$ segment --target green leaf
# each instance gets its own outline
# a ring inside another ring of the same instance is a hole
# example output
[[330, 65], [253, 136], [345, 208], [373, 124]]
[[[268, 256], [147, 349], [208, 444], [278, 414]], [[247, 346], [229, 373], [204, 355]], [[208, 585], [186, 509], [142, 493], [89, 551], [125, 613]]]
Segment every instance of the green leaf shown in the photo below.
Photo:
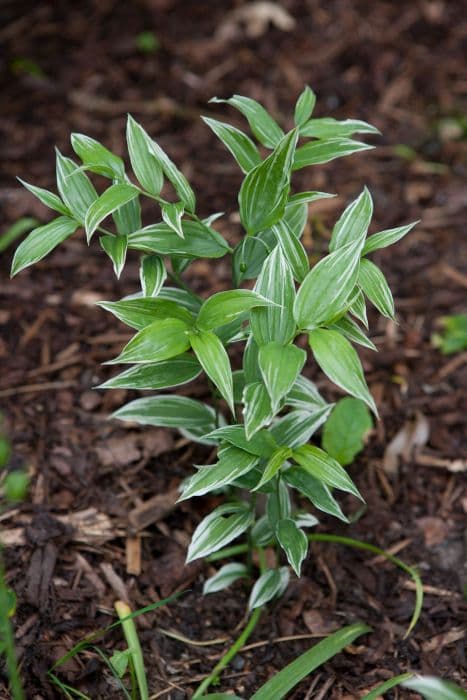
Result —
[[375, 688], [369, 693], [364, 696], [361, 700], [380, 700], [384, 693], [401, 684], [403, 680], [407, 680], [413, 677], [413, 673], [406, 673], [392, 678], [387, 681], [382, 683]]
[[149, 297], [142, 297], [138, 298], [124, 299], [117, 302], [106, 301], [98, 302], [98, 305], [111, 313], [124, 323], [129, 326], [138, 330], [142, 330], [157, 320], [162, 320], [170, 318], [176, 318], [189, 324], [193, 323], [194, 319], [193, 315], [185, 308], [181, 306], [175, 301], [173, 301], [159, 297], [156, 299]]
[[367, 386], [359, 357], [349, 341], [344, 338], [338, 331], [319, 329], [309, 333], [309, 341], [315, 360], [329, 379], [342, 389], [356, 398], [362, 399], [378, 417], [376, 406]]
[[284, 213], [290, 184], [291, 167], [297, 139], [297, 130], [295, 129], [281, 139], [272, 154], [247, 174], [241, 186], [238, 198], [242, 223], [248, 234], [252, 235], [271, 226], [282, 218]]
[[274, 451], [266, 465], [260, 480], [253, 490], [254, 492], [270, 481], [278, 472], [286, 460], [288, 460], [292, 454], [292, 450], [287, 447], [279, 447]]
[[306, 352], [294, 345], [282, 345], [276, 342], [271, 342], [260, 347], [258, 356], [260, 369], [264, 383], [271, 399], [272, 408], [275, 413], [278, 410], [281, 399], [288, 393], [294, 384], [304, 365], [306, 360]]
[[232, 372], [228, 355], [220, 339], [212, 331], [197, 331], [190, 334], [190, 342], [199, 362], [203, 369], [219, 391], [229, 406], [233, 415], [235, 414], [233, 395], [233, 385]]
[[129, 341], [117, 358], [106, 363], [108, 364], [137, 363], [152, 363], [162, 361], [183, 353], [190, 348], [189, 333], [190, 328], [187, 323], [177, 318], [169, 318], [162, 320], [157, 320], [141, 330]]
[[251, 510], [242, 504], [225, 504], [217, 508], [202, 521], [194, 531], [187, 555], [187, 563], [199, 558], [205, 557], [225, 546], [244, 532], [251, 524], [253, 517]]
[[373, 203], [372, 198], [366, 186], [359, 197], [352, 202], [346, 208], [334, 227], [329, 247], [331, 252], [343, 247], [347, 244], [359, 241], [363, 247], [364, 242], [373, 213]]
[[261, 162], [261, 157], [257, 148], [250, 138], [240, 130], [229, 124], [221, 122], [211, 118], [206, 117], [202, 117], [203, 121], [206, 123], [232, 154], [243, 172], [247, 173], [255, 167]]
[[146, 255], [141, 257], [140, 268], [139, 272], [142, 291], [144, 297], [157, 297], [167, 277], [167, 272], [162, 258], [158, 254]]
[[11, 274], [12, 277], [25, 268], [37, 262], [42, 259], [56, 247], [74, 233], [80, 224], [73, 219], [65, 216], [60, 216], [47, 224], [34, 229], [20, 244], [16, 250], [12, 263]]
[[142, 224], [141, 221], [141, 209], [139, 199], [135, 198], [117, 209], [115, 211], [112, 215], [113, 220], [116, 226], [117, 232], [122, 235], [127, 235], [141, 229]]
[[184, 239], [180, 238], [167, 224], [163, 223], [148, 226], [131, 234], [129, 238], [129, 247], [140, 250], [159, 253], [165, 255], [192, 258], [217, 258], [222, 257], [231, 250], [225, 240], [213, 229], [197, 221], [182, 221], [181, 223], [184, 234]]
[[163, 389], [184, 384], [193, 380], [200, 374], [201, 368], [197, 360], [189, 354], [183, 354], [158, 363], [139, 365], [128, 369], [98, 386], [97, 388], [104, 389], [124, 388], [129, 389], [150, 390]]
[[290, 485], [311, 501], [314, 506], [319, 510], [327, 513], [345, 522], [349, 522], [326, 484], [314, 477], [306, 470], [298, 467], [293, 467], [284, 472], [283, 479]]
[[251, 329], [255, 340], [258, 345], [263, 345], [273, 341], [284, 344], [288, 343], [293, 338], [296, 329], [292, 312], [295, 295], [295, 287], [291, 269], [279, 245], [272, 252], [265, 261], [255, 286], [255, 291], [278, 305], [265, 308], [260, 308], [252, 310], [250, 318]]
[[358, 490], [346, 472], [339, 463], [324, 451], [313, 445], [304, 445], [295, 449], [293, 453], [293, 459], [304, 469], [314, 477], [329, 486], [351, 493], [363, 501], [362, 497]]
[[355, 289], [353, 293], [352, 291], [351, 298], [352, 300], [349, 309], [350, 313], [363, 323], [364, 327], [368, 329], [368, 322], [366, 310], [366, 305], [365, 298], [362, 292], [359, 288], [356, 288], [357, 292], [354, 296]]
[[182, 501], [197, 496], [201, 496], [214, 490], [232, 483], [239, 477], [245, 474], [253, 469], [259, 461], [257, 457], [234, 446], [229, 446], [219, 453], [219, 460], [215, 465], [203, 466], [199, 467], [197, 472], [188, 480], [183, 484], [183, 491], [179, 501]]
[[126, 672], [128, 667], [129, 660], [131, 657], [131, 649], [126, 649], [122, 651], [118, 650], [113, 653], [109, 660], [112, 667], [119, 678], [122, 678]]
[[298, 202], [292, 202], [290, 197], [287, 203], [284, 215], [282, 220], [285, 221], [292, 234], [298, 238], [302, 236], [306, 226], [308, 218], [308, 208], [307, 204]]
[[373, 426], [371, 416], [365, 404], [359, 399], [345, 397], [337, 402], [324, 426], [322, 444], [328, 454], [344, 466], [352, 463], [356, 455], [363, 449], [366, 436]]
[[231, 322], [241, 315], [256, 307], [274, 306], [274, 301], [269, 300], [257, 292], [244, 289], [238, 289], [234, 290], [221, 292], [214, 294], [204, 302], [199, 312], [196, 322], [197, 327], [201, 330], [210, 330], [221, 326]]
[[361, 240], [346, 245], [325, 257], [312, 268], [302, 283], [296, 297], [294, 307], [294, 317], [300, 329], [312, 329], [324, 323], [331, 322], [346, 310], [349, 298], [356, 284], [360, 262]]
[[170, 203], [166, 202], [161, 204], [162, 217], [165, 222], [180, 238], [184, 239], [184, 232], [181, 224], [184, 211], [184, 206], [182, 202]]
[[[280, 596], [287, 587], [289, 579], [289, 572], [287, 567], [282, 567], [278, 569], [270, 569], [263, 573], [255, 583], [251, 592], [248, 606], [250, 610], [261, 607], [274, 598]], [[275, 695], [266, 696], [267, 700], [271, 700]]]
[[331, 194], [323, 192], [315, 191], [304, 191], [306, 192], [297, 193], [290, 196], [286, 207], [287, 211], [290, 207], [292, 207], [298, 204], [306, 204], [311, 203], [315, 201], [327, 198], [332, 198], [336, 196], [335, 194]]
[[283, 131], [260, 103], [250, 98], [238, 95], [234, 95], [231, 99], [226, 99], [212, 98], [209, 102], [218, 103], [227, 103], [240, 111], [246, 118], [253, 133], [260, 143], [268, 148], [275, 148], [284, 135]]
[[187, 397], [175, 395], [162, 395], [133, 400], [118, 410], [111, 416], [120, 420], [132, 421], [145, 425], [193, 430], [199, 428], [206, 432], [215, 425], [214, 410], [208, 405]]
[[253, 279], [258, 276], [265, 259], [271, 250], [267, 242], [263, 240], [262, 234], [258, 234], [258, 236], [252, 237], [245, 236], [235, 247], [232, 262], [232, 274], [235, 286], [239, 286], [245, 279]]
[[287, 405], [298, 409], [305, 410], [312, 412], [329, 405], [320, 394], [315, 384], [305, 376], [299, 375], [296, 380], [294, 385], [288, 395], [286, 401]]
[[127, 235], [102, 235], [99, 241], [101, 246], [113, 262], [113, 268], [116, 276], [119, 278], [125, 263], [128, 246]]
[[380, 312], [385, 317], [395, 320], [395, 315], [394, 302], [390, 288], [384, 275], [378, 267], [372, 261], [362, 258], [359, 270], [358, 283], [364, 293], [368, 298]]
[[49, 208], [57, 212], [66, 216], [70, 216], [71, 212], [63, 203], [61, 199], [54, 193], [40, 187], [30, 184], [18, 177], [18, 181], [42, 203]]
[[128, 114], [126, 137], [132, 168], [138, 180], [144, 189], [149, 193], [158, 196], [161, 190], [164, 182], [162, 169], [154, 156], [150, 151], [151, 139], [141, 125]]
[[[248, 578], [248, 573], [247, 568], [244, 564], [233, 562], [224, 565], [215, 575], [206, 580], [203, 586], [203, 593], [204, 595], [224, 590], [238, 580], [242, 578]], [[227, 698], [232, 699], [231, 694]]]
[[404, 237], [420, 220], [414, 222], [407, 225], [386, 230], [374, 234], [367, 239], [362, 252], [362, 255], [367, 255], [379, 249], [387, 247], [395, 243]]
[[83, 134], [75, 133], [71, 133], [71, 144], [73, 149], [83, 163], [90, 171], [112, 178], [123, 178], [125, 175], [125, 169], [123, 160], [94, 139]]
[[347, 315], [340, 318], [340, 319], [329, 325], [329, 329], [338, 331], [339, 332], [352, 342], [375, 351], [377, 350], [376, 346], [373, 343], [365, 334], [358, 325], [354, 322], [352, 318]]
[[463, 690], [458, 686], [438, 678], [427, 676], [423, 677], [421, 676], [405, 681], [402, 686], [420, 693], [428, 700], [467, 700], [467, 692]]
[[327, 419], [333, 404], [329, 404], [322, 407], [313, 412], [306, 410], [300, 410], [292, 411], [280, 419], [271, 427], [270, 431], [279, 444], [289, 446], [293, 448], [298, 446], [309, 440], [310, 438], [323, 423]]
[[85, 226], [88, 243], [97, 228], [104, 219], [121, 207], [138, 196], [139, 190], [131, 184], [122, 183], [112, 185], [97, 199], [91, 204], [86, 213], [85, 220]]
[[265, 430], [260, 430], [249, 440], [247, 439], [244, 425], [239, 424], [237, 425], [231, 425], [220, 427], [204, 436], [210, 440], [226, 442], [259, 457], [268, 459], [276, 448], [277, 444], [269, 432]]
[[294, 114], [294, 121], [297, 126], [303, 127], [312, 114], [316, 101], [316, 96], [312, 89], [308, 86], [306, 86], [300, 95], [296, 103]]
[[307, 143], [296, 150], [293, 166], [293, 170], [297, 170], [312, 165], [326, 163], [340, 157], [346, 156], [361, 151], [373, 149], [373, 146], [360, 142], [344, 138], [338, 138], [319, 141], [314, 141]]
[[266, 425], [271, 421], [273, 414], [270, 398], [266, 388], [262, 382], [254, 382], [245, 386], [243, 397], [243, 401], [244, 407], [243, 412], [247, 439], [250, 440], [259, 429]]
[[56, 154], [56, 174], [58, 190], [62, 199], [66, 206], [80, 224], [84, 224], [85, 216], [88, 209], [91, 205], [98, 197], [96, 190], [87, 176], [71, 159], [64, 157], [57, 149]]
[[252, 696], [250, 700], [280, 700], [286, 696], [288, 692], [313, 671], [327, 661], [338, 654], [358, 637], [370, 631], [369, 627], [361, 623], [357, 623], [343, 628], [324, 639], [292, 662], [265, 684]]
[[440, 349], [443, 354], [450, 354], [463, 351], [467, 348], [467, 314], [456, 314], [448, 316], [442, 317], [437, 321], [443, 329], [439, 333], [433, 334], [431, 341], [434, 346]]
[[276, 535], [279, 542], [286, 555], [289, 562], [298, 577], [300, 577], [301, 566], [306, 556], [308, 549], [308, 541], [305, 534], [296, 524], [291, 518], [284, 518], [278, 522], [276, 529]]
[[167, 178], [173, 186], [179, 198], [184, 205], [187, 211], [193, 213], [196, 208], [196, 200], [195, 195], [188, 181], [181, 171], [177, 168], [170, 158], [154, 140], [150, 139], [148, 143], [148, 150], [156, 159], [159, 165]]
[[282, 480], [281, 475], [277, 475], [267, 498], [266, 511], [270, 526], [275, 530], [279, 520], [290, 517], [292, 509], [289, 490], [285, 482]]
[[301, 283], [309, 271], [309, 263], [308, 256], [305, 249], [297, 236], [293, 234], [286, 221], [283, 219], [272, 227], [282, 250], [292, 271], [294, 279]]
[[348, 119], [341, 121], [329, 117], [325, 118], [312, 119], [301, 126], [300, 133], [301, 137], [306, 137], [322, 139], [346, 138], [352, 136], [356, 133], [363, 133], [380, 134], [378, 129], [364, 121], [353, 119]]

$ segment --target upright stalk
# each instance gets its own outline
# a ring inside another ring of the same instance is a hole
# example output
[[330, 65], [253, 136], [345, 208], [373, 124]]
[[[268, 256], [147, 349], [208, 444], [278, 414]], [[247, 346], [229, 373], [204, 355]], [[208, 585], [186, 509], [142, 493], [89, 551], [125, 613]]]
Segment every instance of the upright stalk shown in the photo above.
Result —
[[24, 700], [24, 695], [18, 670], [15, 648], [15, 644], [14, 637], [8, 615], [9, 608], [2, 552], [0, 548], [0, 638], [3, 648], [2, 650], [5, 655], [6, 661], [7, 673], [9, 680], [12, 700]]

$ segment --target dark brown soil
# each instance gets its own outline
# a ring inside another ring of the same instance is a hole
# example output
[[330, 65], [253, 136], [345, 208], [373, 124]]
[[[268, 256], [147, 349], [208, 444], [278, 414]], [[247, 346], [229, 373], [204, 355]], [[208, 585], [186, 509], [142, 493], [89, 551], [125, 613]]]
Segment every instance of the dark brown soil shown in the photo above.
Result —
[[[375, 630], [301, 684], [290, 698], [350, 700], [395, 674], [414, 669], [466, 683], [465, 634], [466, 414], [467, 356], [444, 357], [429, 342], [440, 316], [464, 311], [467, 282], [465, 127], [467, 76], [462, 70], [467, 40], [467, 5], [463, 1], [280, 0], [296, 24], [289, 32], [268, 24], [257, 38], [247, 35], [245, 26], [232, 27], [231, 11], [247, 3], [167, 0], [57, 2], [6, 0], [0, 6], [0, 40], [3, 44], [0, 197], [3, 229], [25, 214], [46, 221], [49, 214], [15, 183], [15, 176], [53, 188], [54, 144], [69, 155], [69, 131], [85, 132], [122, 154], [125, 114], [130, 111], [167, 149], [194, 183], [202, 212], [227, 211], [221, 230], [233, 241], [238, 234], [234, 214], [240, 174], [198, 116], [226, 114], [220, 105], [207, 105], [209, 97], [241, 93], [258, 99], [286, 122], [304, 82], [313, 86], [319, 97], [317, 114], [368, 119], [384, 132], [376, 150], [315, 169], [302, 176], [304, 188], [338, 192], [340, 198], [312, 207], [306, 242], [323, 251], [340, 208], [367, 183], [375, 199], [374, 231], [420, 218], [422, 222], [401, 244], [376, 256], [394, 290], [400, 325], [373, 318], [373, 335], [380, 353], [361, 353], [382, 417], [351, 471], [367, 501], [367, 510], [348, 528], [324, 517], [319, 530], [359, 538], [395, 552], [420, 570], [426, 590], [423, 614], [412, 636], [403, 640], [415, 598], [407, 578], [399, 569], [361, 552], [331, 545], [313, 546], [301, 581], [294, 581], [285, 597], [265, 613], [247, 648], [223, 675], [221, 689], [231, 688], [244, 697], [330, 630], [357, 620], [367, 621]], [[184, 553], [191, 532], [213, 499], [165, 509], [182, 477], [209, 454], [164, 430], [127, 428], [105, 417], [131, 396], [127, 391], [95, 392], [90, 389], [110, 373], [99, 364], [117, 353], [127, 332], [93, 304], [96, 299], [115, 299], [137, 288], [136, 255], [118, 283], [95, 244], [88, 249], [80, 236], [68, 242], [46, 260], [9, 282], [10, 249], [1, 259], [0, 397], [14, 451], [10, 466], [27, 465], [33, 478], [29, 501], [2, 518], [9, 582], [18, 593], [17, 642], [27, 699], [63, 697], [47, 682], [46, 673], [55, 660], [84, 636], [114, 620], [113, 601], [126, 596], [136, 609], [179, 590], [191, 589], [176, 602], [138, 621], [153, 697], [184, 699], [214, 664], [228, 642], [197, 647], [197, 641], [231, 639], [243, 619], [248, 588], [241, 583], [228, 592], [203, 599], [200, 588], [211, 567], [199, 563], [184, 568]], [[64, 667], [60, 677], [96, 699], [122, 697], [96, 654], [88, 651]], [[399, 430], [414, 420], [426, 439], [416, 454], [406, 453], [392, 477], [385, 470], [384, 450]], [[193, 265], [194, 284], [203, 292], [228, 285], [228, 262]], [[136, 38], [142, 31], [154, 31], [161, 47], [147, 55], [136, 48]], [[125, 551], [141, 540], [141, 575], [134, 575]], [[101, 647], [108, 652], [124, 645], [118, 629], [105, 637]], [[142, 503], [157, 495], [161, 497], [146, 520], [136, 520]], [[203, 396], [205, 384], [187, 385], [190, 395]], [[398, 143], [413, 148], [413, 158], [403, 158]], [[166, 631], [191, 638], [193, 645], [173, 639]], [[387, 697], [414, 698], [408, 691], [393, 691]], [[78, 533], [75, 523], [84, 510], [89, 512]], [[0, 677], [0, 698], [8, 693]], [[330, 397], [334, 390], [319, 379]], [[359, 506], [348, 500], [350, 513]]]

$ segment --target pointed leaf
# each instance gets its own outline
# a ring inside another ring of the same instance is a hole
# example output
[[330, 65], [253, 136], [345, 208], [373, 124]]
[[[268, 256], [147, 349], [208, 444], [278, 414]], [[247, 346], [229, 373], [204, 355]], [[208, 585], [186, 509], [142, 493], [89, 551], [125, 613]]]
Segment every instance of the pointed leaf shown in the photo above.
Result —
[[419, 221], [418, 220], [407, 225], [386, 230], [377, 233], [371, 236], [367, 239], [362, 252], [362, 255], [366, 255], [375, 251], [376, 250], [389, 246], [395, 243], [405, 236]]
[[243, 172], [247, 173], [255, 167], [261, 162], [261, 157], [255, 145], [248, 136], [238, 129], [229, 124], [221, 122], [211, 118], [206, 117], [202, 117], [203, 121], [206, 123], [232, 154]]
[[226, 103], [238, 109], [246, 118], [253, 133], [260, 143], [269, 148], [274, 148], [279, 142], [284, 135], [283, 131], [260, 103], [250, 98], [238, 95], [234, 95], [231, 99], [225, 99], [213, 98], [209, 102], [220, 103]]
[[329, 329], [338, 331], [339, 332], [352, 342], [375, 351], [377, 350], [376, 346], [373, 343], [365, 334], [359, 326], [347, 315], [342, 317], [337, 321], [329, 325]]
[[152, 140], [140, 124], [129, 115], [128, 116], [126, 137], [132, 168], [138, 180], [144, 189], [149, 193], [158, 196], [163, 186], [163, 173], [161, 167], [149, 148]]
[[191, 258], [217, 258], [222, 257], [231, 250], [225, 240], [213, 229], [197, 221], [182, 221], [181, 225], [184, 233], [184, 239], [180, 238], [166, 223], [151, 225], [133, 233], [129, 237], [129, 247], [140, 250], [159, 253], [163, 255], [177, 256]]
[[467, 700], [467, 692], [451, 682], [445, 681], [438, 678], [427, 676], [417, 676], [412, 679], [404, 681], [403, 686], [422, 694], [428, 700]]
[[163, 427], [185, 429], [193, 429], [200, 428], [206, 432], [215, 424], [215, 412], [210, 406], [184, 396], [173, 395], [161, 395], [134, 400], [117, 410], [111, 417], [121, 420], [132, 421], [142, 424]]
[[299, 467], [293, 467], [284, 472], [283, 479], [290, 485], [311, 501], [314, 506], [319, 510], [327, 513], [345, 522], [349, 522], [326, 484], [312, 476], [308, 471]]
[[316, 101], [316, 96], [312, 89], [308, 86], [306, 86], [297, 101], [294, 113], [294, 121], [296, 125], [302, 127], [309, 119], [313, 111]]
[[117, 302], [103, 301], [97, 304], [111, 313], [128, 326], [140, 330], [147, 327], [157, 320], [162, 320], [170, 318], [175, 318], [190, 324], [193, 322], [193, 315], [185, 308], [173, 301], [166, 299], [159, 298], [155, 299], [147, 297], [130, 299], [123, 299]]
[[259, 430], [249, 441], [246, 437], [245, 426], [240, 425], [229, 425], [218, 428], [205, 436], [207, 438], [216, 441], [226, 442], [231, 444], [254, 455], [267, 459], [277, 447], [275, 440], [267, 430]]
[[115, 210], [112, 215], [118, 233], [124, 235], [130, 234], [141, 229], [141, 208], [138, 198], [135, 198]]
[[158, 255], [150, 255], [142, 256], [139, 270], [141, 286], [144, 297], [157, 297], [167, 277], [167, 272], [162, 258]]
[[286, 555], [289, 562], [298, 577], [300, 577], [301, 565], [307, 554], [308, 548], [308, 540], [305, 534], [296, 524], [291, 518], [284, 518], [278, 522], [276, 529], [276, 535], [279, 542]]
[[184, 212], [184, 206], [182, 202], [178, 202], [174, 203], [164, 203], [161, 205], [162, 217], [165, 222], [179, 237], [184, 238], [184, 232], [181, 223]]
[[241, 221], [247, 232], [251, 235], [269, 227], [281, 219], [284, 213], [290, 184], [291, 167], [297, 139], [297, 130], [295, 129], [285, 136], [279, 143], [272, 154], [247, 174], [243, 182], [238, 196]]
[[322, 445], [325, 451], [343, 466], [351, 464], [357, 454], [363, 449], [366, 436], [373, 426], [371, 416], [366, 406], [361, 400], [349, 397], [345, 397], [337, 402], [324, 426], [322, 440]]
[[158, 363], [139, 365], [126, 370], [102, 384], [97, 388], [104, 389], [119, 388], [144, 390], [145, 389], [163, 389], [184, 384], [193, 380], [200, 374], [201, 368], [197, 360], [189, 354], [183, 354], [178, 356]]
[[123, 178], [125, 173], [124, 163], [122, 159], [114, 154], [96, 140], [83, 134], [75, 133], [71, 133], [71, 142], [72, 148], [87, 168], [93, 172], [112, 178]]
[[315, 191], [304, 191], [306, 192], [297, 193], [290, 196], [287, 204], [286, 209], [295, 205], [300, 204], [306, 204], [311, 203], [315, 201], [327, 198], [332, 198], [336, 196], [335, 194], [331, 194], [323, 192]]
[[233, 414], [235, 414], [233, 395], [233, 387], [232, 372], [228, 355], [220, 339], [212, 331], [199, 331], [190, 335], [190, 343], [201, 365], [208, 376], [217, 388], [229, 406]]
[[271, 456], [264, 469], [263, 475], [253, 491], [257, 490], [270, 481], [277, 473], [285, 462], [292, 454], [292, 450], [287, 447], [278, 447]]
[[128, 245], [127, 236], [123, 235], [102, 235], [99, 241], [101, 246], [113, 262], [113, 267], [116, 277], [119, 278], [125, 263]]
[[299, 375], [287, 397], [286, 402], [288, 406], [302, 410], [313, 412], [328, 405], [324, 398], [320, 394], [315, 384], [305, 376]]
[[292, 272], [280, 246], [276, 247], [265, 261], [255, 287], [257, 293], [277, 304], [277, 306], [255, 309], [251, 311], [250, 323], [254, 339], [258, 345], [263, 345], [273, 341], [284, 344], [289, 342], [293, 338], [296, 329], [292, 313], [295, 296], [295, 286], [293, 280]]
[[290, 496], [288, 487], [281, 477], [282, 476], [278, 474], [267, 498], [266, 511], [270, 526], [271, 526], [274, 532], [278, 523], [282, 518], [290, 517], [292, 508]]
[[188, 550], [186, 562], [188, 563], [198, 558], [204, 557], [209, 555], [225, 546], [244, 532], [250, 525], [253, 518], [251, 510], [242, 505], [237, 505], [225, 504], [216, 509], [200, 523], [193, 534], [191, 543]]
[[244, 289], [238, 289], [214, 294], [204, 302], [200, 310], [196, 323], [197, 327], [202, 330], [209, 330], [231, 322], [241, 315], [256, 307], [274, 306], [274, 302], [263, 296], [257, 292]]
[[253, 383], [261, 380], [261, 375], [259, 367], [258, 358], [259, 348], [252, 334], [250, 336], [245, 346], [243, 357], [244, 380], [245, 384]]
[[348, 119], [341, 121], [329, 117], [325, 118], [312, 119], [301, 126], [300, 132], [301, 136], [321, 139], [342, 138], [350, 137], [357, 133], [365, 133], [380, 134], [378, 129], [364, 121], [353, 119]]
[[271, 421], [273, 414], [270, 398], [265, 386], [262, 382], [256, 382], [251, 384], [247, 384], [244, 389], [243, 400], [244, 407], [243, 411], [245, 423], [245, 427], [247, 439], [250, 440], [257, 431]]
[[332, 408], [332, 403], [322, 407], [313, 412], [306, 410], [298, 410], [292, 411], [280, 419], [271, 427], [270, 431], [279, 444], [289, 446], [294, 448], [306, 442], [326, 420]]
[[88, 242], [97, 228], [104, 219], [126, 203], [136, 198], [139, 194], [139, 190], [131, 184], [122, 183], [113, 185], [106, 190], [100, 197], [91, 204], [86, 213], [85, 220], [86, 235], [87, 235]]
[[187, 211], [193, 213], [196, 208], [196, 200], [195, 195], [188, 181], [181, 171], [177, 167], [157, 142], [151, 139], [148, 144], [148, 150], [156, 159], [163, 172], [174, 188], [179, 198], [184, 205]]
[[177, 318], [169, 318], [162, 320], [157, 320], [138, 332], [123, 349], [119, 356], [106, 364], [133, 363], [152, 363], [165, 360], [185, 352], [190, 347], [189, 336], [189, 324]]
[[367, 317], [366, 308], [365, 298], [361, 290], [357, 288], [359, 293], [355, 294], [355, 290], [352, 292], [351, 297], [352, 301], [349, 307], [349, 310], [352, 315], [363, 323], [364, 327], [368, 329], [368, 321]]
[[[203, 587], [203, 595], [212, 593], [224, 590], [239, 579], [248, 577], [248, 572], [246, 566], [240, 563], [233, 562], [225, 565], [213, 576], [206, 580]], [[230, 694], [227, 698], [231, 700], [232, 696]]]
[[312, 165], [326, 163], [340, 157], [346, 156], [361, 151], [373, 149], [373, 146], [360, 142], [349, 139], [340, 138], [318, 141], [314, 141], [307, 143], [296, 150], [293, 167], [294, 171]]
[[290, 390], [294, 384], [303, 367], [306, 360], [306, 352], [294, 345], [288, 345], [284, 346], [274, 341], [260, 347], [258, 356], [260, 369], [264, 383], [271, 399], [273, 411], [277, 411], [281, 400]]
[[307, 254], [299, 238], [294, 235], [284, 219], [272, 227], [290, 267], [292, 271], [294, 279], [301, 283], [309, 271], [309, 262]]
[[178, 501], [182, 501], [195, 496], [200, 496], [234, 482], [237, 478], [250, 471], [259, 462], [258, 457], [233, 446], [229, 446], [223, 450], [219, 455], [219, 460], [215, 465], [201, 466], [198, 470], [189, 480], [184, 483], [182, 494]]
[[293, 235], [298, 238], [302, 236], [306, 226], [308, 218], [308, 207], [306, 203], [294, 202], [289, 198], [286, 207], [284, 215], [282, 219], [287, 225]]
[[201, 305], [202, 301], [197, 295], [184, 289], [172, 287], [163, 287], [159, 293], [159, 299], [162, 299], [173, 302], [194, 314], [197, 314]]
[[60, 216], [47, 224], [34, 229], [20, 244], [17, 248], [12, 262], [11, 275], [12, 277], [27, 267], [37, 262], [43, 258], [61, 243], [72, 235], [79, 226], [79, 223], [75, 220], [65, 216]]
[[45, 189], [31, 184], [18, 177], [18, 181], [42, 203], [49, 208], [57, 212], [66, 216], [70, 216], [71, 212], [68, 208], [56, 194]]
[[351, 493], [361, 500], [363, 499], [358, 490], [346, 472], [340, 464], [323, 450], [313, 445], [304, 445], [295, 449], [293, 453], [293, 458], [299, 465], [316, 478], [329, 486]]
[[358, 283], [364, 293], [379, 311], [382, 315], [394, 320], [395, 316], [394, 302], [390, 288], [384, 275], [378, 267], [369, 260], [365, 259], [361, 260], [358, 279]]
[[348, 205], [334, 227], [329, 247], [331, 252], [335, 250], [355, 241], [363, 242], [366, 236], [373, 212], [373, 203], [372, 198], [366, 186], [359, 197]]
[[377, 410], [373, 398], [370, 393], [364, 377], [362, 366], [359, 357], [349, 341], [344, 338], [338, 331], [320, 329], [310, 332], [309, 337], [310, 346], [317, 363], [332, 382], [353, 396], [363, 400], [377, 416]]
[[[289, 579], [289, 572], [287, 567], [282, 567], [279, 569], [270, 569], [263, 573], [253, 586], [250, 596], [249, 605], [250, 610], [261, 607], [271, 600], [275, 597], [281, 595], [287, 586]], [[274, 696], [267, 696], [269, 700]]]
[[98, 197], [96, 190], [87, 176], [71, 159], [64, 157], [57, 149], [56, 156], [56, 170], [57, 186], [61, 197], [66, 206], [76, 219], [82, 224], [84, 223], [86, 212], [91, 205]]

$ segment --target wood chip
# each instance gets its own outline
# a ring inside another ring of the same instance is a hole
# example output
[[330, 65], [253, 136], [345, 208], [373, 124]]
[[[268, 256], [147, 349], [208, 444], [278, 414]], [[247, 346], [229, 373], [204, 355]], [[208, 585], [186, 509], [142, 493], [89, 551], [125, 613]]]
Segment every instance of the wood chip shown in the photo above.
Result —
[[128, 574], [139, 576], [141, 572], [141, 538], [138, 536], [134, 537], [126, 537], [126, 569]]
[[134, 508], [129, 514], [128, 518], [130, 526], [133, 532], [137, 532], [158, 521], [164, 518], [175, 509], [177, 500], [179, 496], [179, 489], [174, 489], [164, 494], [159, 494], [146, 501], [141, 505]]

